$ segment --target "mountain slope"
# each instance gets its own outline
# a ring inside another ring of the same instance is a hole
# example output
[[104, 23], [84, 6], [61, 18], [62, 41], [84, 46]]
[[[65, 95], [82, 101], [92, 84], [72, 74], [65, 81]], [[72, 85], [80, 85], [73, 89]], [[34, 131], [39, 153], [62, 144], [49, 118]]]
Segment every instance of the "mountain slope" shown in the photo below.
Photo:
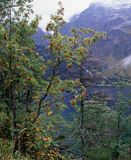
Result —
[[[110, 69], [110, 65], [114, 65], [114, 69], [115, 71], [115, 66], [119, 66], [119, 63], [123, 63], [120, 68], [124, 68], [123, 69], [131, 67], [131, 65], [124, 65], [124, 59], [128, 59], [131, 55], [131, 6], [128, 2], [124, 5], [116, 4], [113, 6], [109, 6], [102, 4], [95, 3], [90, 5], [90, 7], [78, 15], [73, 17], [69, 23], [66, 23], [62, 30], [63, 35], [64, 34], [69, 34], [69, 30], [74, 27], [79, 28], [87, 27], [88, 28], [92, 28], [98, 31], [103, 31], [107, 32], [107, 38], [97, 43], [92, 49], [93, 56], [99, 58], [100, 60], [102, 59], [107, 61], [111, 55], [114, 60], [115, 64], [110, 63], [110, 61], [107, 63]], [[131, 63], [129, 60], [129, 64]]]

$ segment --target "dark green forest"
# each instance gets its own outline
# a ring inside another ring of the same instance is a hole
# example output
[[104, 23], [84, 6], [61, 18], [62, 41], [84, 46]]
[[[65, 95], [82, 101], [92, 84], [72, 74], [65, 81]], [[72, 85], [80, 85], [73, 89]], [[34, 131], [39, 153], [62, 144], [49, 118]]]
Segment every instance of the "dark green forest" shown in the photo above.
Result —
[[[69, 34], [62, 34], [62, 28], [66, 23], [64, 19], [64, 9], [60, 1], [58, 5], [58, 9], [55, 14], [52, 14], [49, 22], [46, 27], [46, 32], [41, 40], [43, 43], [43, 50], [39, 54], [34, 39], [31, 37], [37, 33], [38, 28], [41, 17], [37, 15], [32, 21], [29, 16], [33, 14], [32, 5], [32, 0], [0, 0], [0, 160], [131, 160], [131, 82], [129, 74], [119, 74], [109, 75], [102, 73], [96, 74], [98, 71], [97, 66], [90, 62], [92, 58], [91, 49], [95, 44], [108, 36], [106, 32], [101, 32], [91, 28], [72, 28]], [[105, 93], [101, 93], [98, 88], [111, 88], [113, 98]], [[92, 70], [88, 70], [86, 67], [89, 63]], [[115, 81], [112, 80], [114, 75]], [[116, 90], [114, 95], [114, 89]]]

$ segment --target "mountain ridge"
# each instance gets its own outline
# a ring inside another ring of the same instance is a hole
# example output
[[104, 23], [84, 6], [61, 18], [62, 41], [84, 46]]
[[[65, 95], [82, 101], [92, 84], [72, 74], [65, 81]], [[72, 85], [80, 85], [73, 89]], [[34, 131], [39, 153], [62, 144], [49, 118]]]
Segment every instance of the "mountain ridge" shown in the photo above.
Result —
[[[113, 7], [110, 5], [106, 5], [102, 3], [92, 3], [87, 9], [83, 11], [79, 14], [73, 16], [69, 22], [65, 24], [61, 31], [63, 35], [64, 34], [69, 34], [69, 31], [73, 28], [92, 28], [96, 30], [97, 31], [106, 32], [107, 34], [107, 38], [100, 41], [94, 45], [92, 49], [92, 56], [100, 60], [100, 62], [105, 63], [104, 67], [105, 66], [108, 66], [109, 69], [112, 68], [114, 69], [114, 72], [118, 71], [118, 65], [120, 70], [128, 69], [130, 74], [131, 74], [131, 62], [130, 60], [131, 54], [131, 6], [126, 3], [127, 4], [123, 6], [121, 5], [114, 5], [119, 7]], [[33, 36], [33, 40], [34, 39], [38, 49], [42, 46], [46, 45], [45, 41], [43, 39], [44, 35], [48, 33], [43, 32], [41, 28], [38, 28], [37, 33]], [[128, 64], [127, 66], [127, 62], [128, 60]], [[125, 4], [124, 1], [123, 4]], [[107, 67], [104, 68], [107, 69]]]
[[[66, 23], [62, 30], [63, 35], [64, 34], [69, 34], [69, 29], [70, 31], [73, 27], [78, 28], [92, 28], [96, 30], [97, 31], [106, 32], [107, 34], [107, 38], [103, 40], [101, 40], [92, 48], [92, 52], [94, 57], [98, 57], [100, 59], [109, 59], [106, 57], [108, 57], [112, 56], [115, 62], [119, 64], [120, 63], [124, 63], [124, 58], [128, 59], [131, 55], [131, 5], [127, 5], [129, 4], [123, 6], [117, 5], [115, 5], [120, 7], [114, 7], [106, 5], [95, 3], [93, 3], [85, 10], [78, 15], [73, 17], [69, 23]], [[129, 68], [131, 67], [131, 66], [130, 62], [128, 65], [120, 65], [122, 69]], [[111, 67], [109, 66], [114, 64], [108, 62], [109, 68]], [[114, 66], [116, 65], [115, 63]]]

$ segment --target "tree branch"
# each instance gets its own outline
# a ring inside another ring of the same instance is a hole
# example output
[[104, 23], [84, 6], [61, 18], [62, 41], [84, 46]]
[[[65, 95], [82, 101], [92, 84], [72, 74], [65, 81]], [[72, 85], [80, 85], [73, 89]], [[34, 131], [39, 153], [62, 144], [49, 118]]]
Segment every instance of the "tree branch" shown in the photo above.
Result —
[[54, 77], [56, 76], [55, 73], [56, 68], [60, 65], [61, 62], [58, 62], [54, 67], [52, 71], [52, 75], [48, 85], [45, 93], [44, 96], [42, 96], [39, 102], [37, 114], [36, 116], [32, 122], [32, 123], [36, 123], [35, 122], [38, 118], [40, 116], [40, 112], [42, 107], [43, 100], [44, 101], [48, 95], [49, 90], [52, 84]]

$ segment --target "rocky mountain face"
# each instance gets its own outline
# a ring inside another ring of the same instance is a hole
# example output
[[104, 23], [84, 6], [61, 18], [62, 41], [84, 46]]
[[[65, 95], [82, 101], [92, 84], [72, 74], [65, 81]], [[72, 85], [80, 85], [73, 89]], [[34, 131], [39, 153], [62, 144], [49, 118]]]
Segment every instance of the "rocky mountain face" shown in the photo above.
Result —
[[38, 28], [37, 31], [32, 37], [35, 42], [35, 43], [37, 46], [41, 46], [45, 44], [44, 43], [43, 39], [45, 34], [41, 28]]
[[48, 44], [48, 40], [44, 37], [50, 34], [46, 32], [45, 32], [40, 28], [38, 28], [36, 32], [32, 37], [35, 43], [36, 49], [38, 53], [42, 55], [45, 59], [48, 59], [49, 58], [49, 54], [47, 53], [47, 49], [46, 49]]
[[92, 28], [96, 30], [97, 31], [103, 31], [107, 33], [107, 38], [98, 42], [92, 49], [92, 53], [94, 57], [99, 59], [100, 62], [105, 61], [108, 66], [108, 68], [113, 68], [114, 72], [116, 67], [118, 69], [125, 69], [127, 68], [129, 73], [131, 74], [131, 59], [130, 61], [131, 55], [131, 6], [129, 3], [121, 4], [109, 5], [111, 6], [98, 3], [95, 3], [90, 5], [90, 7], [78, 15], [73, 17], [72, 18], [69, 23], [66, 23], [62, 30], [63, 35], [64, 34], [69, 34], [69, 32], [73, 27], [78, 28]]
[[[70, 30], [75, 27], [76, 28], [92, 28], [96, 30], [97, 31], [106, 32], [107, 34], [107, 38], [100, 41], [92, 47], [92, 54], [95, 60], [96, 60], [102, 65], [102, 69], [103, 69], [105, 73], [106, 71], [111, 74], [123, 70], [127, 70], [128, 74], [131, 75], [131, 3], [130, 1], [124, 2], [124, 1], [120, 3], [120, 0], [119, 0], [118, 3], [114, 3], [114, 5], [107, 5], [100, 3], [94, 3], [90, 5], [91, 6], [79, 14], [73, 16], [70, 21], [69, 23], [66, 23], [61, 32], [64, 34], [69, 34]], [[43, 52], [43, 48], [47, 43], [43, 38], [46, 33], [44, 33], [40, 27], [37, 32], [33, 37], [35, 41], [38, 52], [42, 53]]]

